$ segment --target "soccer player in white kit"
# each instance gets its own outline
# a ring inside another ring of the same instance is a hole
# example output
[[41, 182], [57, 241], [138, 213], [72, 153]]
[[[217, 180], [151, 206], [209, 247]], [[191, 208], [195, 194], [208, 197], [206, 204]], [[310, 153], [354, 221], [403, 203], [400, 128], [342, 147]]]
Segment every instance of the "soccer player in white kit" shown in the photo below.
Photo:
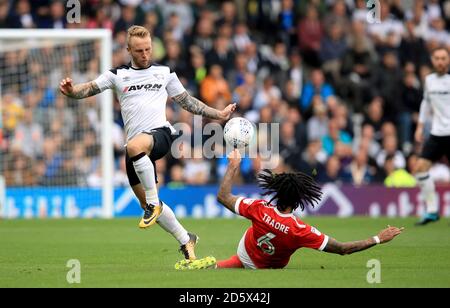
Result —
[[152, 42], [150, 33], [146, 28], [139, 26], [133, 26], [128, 29], [127, 37], [128, 51], [131, 57], [131, 63], [108, 71], [99, 76], [96, 80], [73, 86], [71, 78], [66, 78], [60, 82], [60, 89], [63, 94], [72, 98], [81, 99], [95, 95], [107, 89], [114, 89], [119, 100], [127, 137], [126, 153], [127, 159], [127, 173], [130, 184], [144, 211], [144, 215], [139, 224], [139, 228], [147, 228], [156, 222], [165, 230], [174, 236], [181, 245], [181, 250], [186, 259], [195, 260], [194, 248], [198, 238], [195, 234], [188, 233], [178, 221], [170, 207], [159, 200], [156, 183], [155, 161], [166, 155], [169, 150], [174, 139], [175, 130], [166, 119], [166, 104], [168, 96], [186, 110], [192, 113], [214, 119], [227, 120], [235, 109], [235, 104], [230, 104], [224, 110], [219, 110], [209, 107], [199, 100], [189, 95], [174, 72], [171, 72], [169, 67], [156, 64], [152, 62]]
[[424, 138], [424, 125], [429, 115], [432, 115], [432, 124], [430, 136], [424, 145], [421, 156], [416, 165], [415, 172], [426, 206], [426, 211], [424, 215], [416, 225], [424, 225], [439, 220], [439, 205], [436, 196], [435, 185], [429, 174], [429, 170], [434, 162], [438, 161], [445, 155], [450, 162], [450, 76], [449, 72], [450, 64], [450, 55], [446, 48], [437, 48], [432, 53], [431, 58], [435, 72], [426, 77], [424, 89], [424, 95], [420, 110], [419, 121], [415, 134], [415, 138], [417, 142], [422, 143]]

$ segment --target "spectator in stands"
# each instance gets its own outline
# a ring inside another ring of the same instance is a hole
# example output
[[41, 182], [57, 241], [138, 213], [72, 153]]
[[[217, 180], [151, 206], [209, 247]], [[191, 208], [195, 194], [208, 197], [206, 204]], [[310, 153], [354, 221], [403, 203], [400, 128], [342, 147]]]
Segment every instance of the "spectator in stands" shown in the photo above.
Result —
[[353, 22], [351, 42], [342, 60], [341, 69], [342, 80], [340, 83], [342, 87], [339, 94], [349, 101], [351, 107], [354, 111], [359, 113], [363, 111], [365, 102], [369, 101], [372, 95], [371, 85], [374, 60], [370, 50], [370, 44], [368, 42], [364, 32], [364, 24], [360, 22]]
[[374, 84], [376, 88], [377, 95], [382, 96], [384, 103], [384, 114], [388, 119], [396, 120], [399, 110], [399, 106], [398, 102], [400, 99], [400, 89], [399, 85], [401, 84], [402, 76], [400, 71], [397, 57], [396, 53], [392, 52], [386, 52], [383, 56], [381, 64], [378, 68], [374, 77]]
[[336, 0], [332, 5], [332, 10], [325, 15], [323, 19], [323, 25], [326, 32], [330, 33], [334, 27], [338, 27], [342, 29], [339, 29], [345, 33], [349, 31], [350, 26], [349, 19], [347, 16], [347, 10], [345, 0]]
[[33, 90], [34, 94], [32, 94], [38, 96], [38, 107], [41, 108], [46, 108], [53, 107], [55, 104], [56, 95], [55, 90], [49, 83], [49, 78], [46, 76], [40, 76], [37, 80], [37, 84], [35, 89]]
[[360, 138], [354, 142], [354, 152], [357, 152], [360, 147], [364, 146], [367, 151], [370, 158], [374, 158], [377, 156], [381, 149], [381, 145], [375, 140], [375, 134], [374, 127], [368, 124], [362, 126], [362, 132]]
[[301, 110], [304, 111], [311, 107], [313, 96], [317, 95], [321, 96], [322, 100], [326, 101], [329, 96], [334, 95], [334, 90], [332, 86], [326, 82], [323, 73], [320, 69], [314, 69], [311, 73], [311, 78], [310, 76], [311, 81], [306, 83], [302, 91], [302, 95], [300, 103]]
[[245, 52], [248, 47], [252, 42], [248, 29], [247, 25], [244, 23], [240, 23], [236, 26], [235, 31], [235, 33], [232, 38], [234, 47], [235, 48], [237, 52]]
[[76, 123], [76, 116], [74, 112], [75, 111], [68, 107], [66, 101], [63, 96], [59, 95], [56, 98], [54, 107], [52, 108], [45, 109], [44, 118], [38, 121], [44, 128], [45, 133], [49, 132], [50, 130], [51, 123], [54, 123], [56, 121], [60, 121], [64, 124], [62, 128], [62, 134], [65, 140], [71, 140]]
[[203, 54], [199, 48], [191, 48], [190, 53], [190, 63], [186, 66], [186, 71], [182, 73], [182, 76], [187, 79], [187, 87], [195, 93], [199, 93], [199, 89], [200, 85], [207, 75], [207, 71], [205, 58]]
[[339, 158], [336, 156], [332, 156], [327, 160], [326, 165], [324, 172], [318, 172], [317, 175], [317, 181], [320, 183], [327, 183], [331, 182], [337, 184], [342, 183], [341, 177], [342, 178], [341, 164]]
[[354, 157], [349, 167], [353, 184], [358, 186], [371, 183], [373, 179], [373, 174], [376, 172], [369, 166], [368, 161], [369, 159], [367, 150], [363, 147], [361, 147], [358, 152], [354, 153]]
[[296, 169], [307, 174], [314, 176], [324, 171], [324, 164], [326, 161], [327, 157], [326, 153], [322, 149], [322, 145], [320, 140], [313, 140], [308, 143], [306, 150], [302, 154], [300, 159], [296, 165]]
[[[353, 138], [354, 134], [353, 129], [353, 123], [349, 115], [349, 112], [347, 106], [342, 103], [338, 102], [336, 102], [333, 106], [335, 107], [331, 108], [330, 108], [332, 112], [332, 116], [338, 123], [338, 125], [339, 129], [347, 133]], [[328, 104], [330, 107], [330, 102], [332, 98], [333, 97], [329, 97], [328, 100]]]
[[261, 67], [263, 62], [262, 57], [258, 49], [258, 46], [253, 41], [246, 46], [245, 53], [246, 54], [248, 63], [247, 62], [247, 67], [248, 71], [253, 73], [256, 74], [257, 72]]
[[182, 41], [182, 40], [184, 36], [184, 29], [179, 16], [174, 12], [170, 14], [170, 15], [166, 25], [166, 31], [170, 31], [172, 38], [176, 41]]
[[287, 73], [289, 69], [289, 61], [287, 53], [287, 49], [285, 43], [281, 41], [277, 41], [273, 47], [273, 51], [267, 56], [266, 63], [269, 70], [270, 74], [275, 82], [279, 87], [285, 83], [287, 78]]
[[277, 100], [281, 98], [281, 90], [274, 83], [274, 79], [270, 76], [269, 76], [264, 79], [263, 85], [257, 92], [254, 101], [254, 107], [258, 110], [268, 105], [270, 101], [274, 99]]
[[445, 21], [441, 18], [436, 18], [431, 21], [431, 27], [426, 35], [426, 43], [430, 46], [430, 50], [431, 50], [438, 47], [445, 47], [450, 45], [449, 40], [449, 35], [445, 28]]
[[231, 89], [235, 89], [236, 87], [240, 86], [246, 82], [245, 80], [247, 72], [248, 72], [247, 65], [247, 58], [245, 54], [243, 53], [238, 53], [237, 55], [236, 53], [234, 60], [234, 64], [228, 71], [226, 78]]
[[114, 28], [114, 33], [119, 33], [117, 32], [125, 31], [135, 23], [136, 17], [136, 11], [134, 7], [129, 5], [127, 6], [122, 7], [120, 19], [115, 23]]
[[195, 31], [192, 36], [186, 39], [190, 42], [187, 44], [192, 45], [198, 46], [201, 50], [205, 54], [210, 51], [213, 47], [214, 25], [213, 20], [203, 17], [197, 22]]
[[56, 136], [51, 136], [44, 138], [43, 157], [45, 161], [46, 169], [42, 180], [45, 185], [53, 185], [57, 184], [57, 180], [56, 176], [63, 162], [63, 156], [60, 149], [61, 143], [59, 142], [55, 142]]
[[64, 3], [60, 1], [52, 1], [50, 7], [50, 17], [48, 21], [48, 24], [46, 23], [42, 25], [42, 24], [38, 27], [46, 28], [61, 29], [66, 28], [67, 22], [65, 7]]
[[391, 7], [385, 2], [380, 5], [380, 23], [371, 23], [368, 27], [368, 31], [372, 39], [375, 43], [375, 47], [379, 53], [383, 53], [389, 50], [395, 49], [399, 47], [404, 30], [402, 22], [397, 19], [391, 12]]
[[355, 8], [353, 9], [352, 16], [352, 21], [362, 22], [366, 22], [367, 21], [367, 17], [369, 12], [367, 6], [367, 2], [364, 0], [356, 0], [355, 3]]
[[15, 3], [15, 19], [19, 21], [19, 27], [22, 28], [32, 28], [36, 27], [36, 22], [31, 10], [30, 4], [28, 0], [20, 0]]
[[278, 16], [278, 32], [281, 38], [285, 45], [289, 47], [296, 44], [296, 22], [297, 18], [296, 14], [293, 0], [281, 0], [281, 10]]
[[383, 126], [387, 120], [384, 116], [383, 105], [383, 100], [380, 96], [375, 96], [372, 100], [368, 106], [364, 117], [363, 126], [369, 125], [373, 127], [374, 133], [374, 137], [377, 142], [381, 142], [383, 136], [381, 131]]
[[209, 72], [206, 78], [202, 82], [200, 88], [200, 93], [203, 100], [210, 106], [214, 107], [218, 98], [223, 97], [227, 101], [231, 101], [231, 93], [228, 85], [226, 81], [223, 76], [223, 71], [221, 65], [215, 64], [210, 67]]
[[386, 157], [384, 164], [384, 168], [387, 176], [384, 182], [385, 186], [392, 188], [392, 187], [396, 188], [415, 187], [416, 185], [416, 181], [415, 177], [403, 168], [396, 167], [395, 161], [395, 157], [391, 155]]
[[210, 162], [202, 158], [203, 156], [201, 145], [193, 149], [193, 157], [186, 160], [185, 171], [185, 179], [187, 184], [192, 185], [204, 185], [210, 182], [210, 178], [211, 170], [211, 166]]
[[327, 109], [324, 103], [320, 99], [319, 103], [314, 105], [313, 110], [313, 117], [310, 118], [307, 123], [307, 133], [309, 141], [316, 140], [320, 140], [326, 136], [328, 132], [328, 123], [329, 119], [327, 113]]
[[279, 152], [281, 156], [287, 165], [293, 169], [297, 166], [298, 157], [300, 157], [302, 149], [300, 147], [295, 137], [295, 126], [293, 122], [287, 121], [283, 121], [280, 126], [280, 147]]
[[170, 40], [165, 42], [166, 48], [166, 54], [164, 58], [163, 58], [161, 62], [165, 65], [169, 66], [172, 71], [179, 72], [185, 72], [187, 69], [187, 64], [182, 56], [182, 52], [181, 47], [179, 43], [179, 41], [174, 40]]
[[9, 152], [4, 159], [4, 174], [5, 182], [7, 187], [24, 186], [31, 186], [35, 185], [36, 178], [33, 169], [33, 164], [32, 160], [28, 157], [20, 150], [20, 146], [13, 143], [9, 148]]
[[377, 156], [376, 160], [379, 167], [383, 167], [385, 163], [386, 158], [389, 156], [393, 156], [394, 161], [394, 165], [396, 169], [402, 169], [406, 168], [406, 161], [404, 156], [402, 152], [398, 148], [397, 137], [394, 135], [389, 135], [384, 137], [383, 142], [383, 148]]
[[225, 77], [233, 66], [234, 60], [234, 55], [230, 48], [230, 43], [229, 39], [223, 36], [220, 36], [214, 40], [214, 45], [213, 49], [206, 54], [206, 62], [208, 66], [219, 65], [222, 69]]
[[298, 45], [306, 62], [315, 67], [319, 67], [320, 63], [319, 54], [321, 41], [323, 36], [323, 28], [321, 22], [319, 18], [319, 14], [317, 9], [313, 4], [309, 4], [307, 8], [305, 17], [301, 19], [297, 29], [298, 33]]
[[1, 0], [0, 3], [0, 29], [3, 28], [20, 28], [20, 21], [9, 14], [11, 7], [10, 1], [8, 0]]
[[222, 1], [221, 6], [221, 15], [218, 21], [217, 22], [217, 26], [220, 26], [219, 27], [224, 24], [228, 24], [234, 27], [236, 26], [238, 22], [236, 6], [234, 2], [229, 0], [225, 0], [227, 1]]
[[[72, 154], [70, 152], [66, 152], [63, 158], [62, 164], [54, 176], [54, 180], [53, 185], [62, 186], [71, 186], [75, 187], [80, 186], [86, 186], [87, 182], [84, 176], [77, 167], [77, 165], [74, 159]], [[101, 188], [101, 180], [99, 186]]]
[[170, 172], [170, 181], [165, 185], [169, 188], [173, 189], [182, 188], [184, 187], [184, 169], [182, 165], [180, 164], [176, 164], [171, 167]]
[[19, 99], [10, 93], [6, 93], [2, 98], [2, 114], [3, 118], [2, 120], [4, 132], [5, 137], [8, 138], [8, 136], [13, 135], [15, 129], [22, 119], [24, 113], [24, 109]]
[[256, 85], [256, 78], [252, 73], [248, 72], [244, 75], [244, 79], [243, 83], [236, 88], [233, 94], [233, 101], [237, 103], [237, 108], [236, 112], [241, 113], [239, 114], [244, 115], [250, 112], [253, 113], [247, 115], [254, 121], [257, 117], [257, 113], [253, 108], [253, 99], [255, 95], [257, 90]]
[[28, 109], [25, 110], [22, 122], [16, 127], [14, 135], [14, 142], [20, 146], [22, 152], [32, 160], [38, 156], [42, 155], [44, 139], [44, 131], [42, 126], [38, 123], [33, 120], [33, 110]]
[[322, 69], [324, 73], [329, 74], [332, 79], [334, 84], [338, 83], [340, 76], [341, 60], [347, 49], [347, 43], [345, 39], [343, 25], [337, 22], [336, 22], [330, 26], [321, 42], [320, 54], [319, 54], [321, 61], [322, 65]]
[[290, 67], [287, 73], [289, 81], [290, 80], [292, 80], [293, 84], [293, 94], [296, 98], [300, 98], [302, 93], [304, 76], [304, 70], [301, 56], [297, 49], [292, 49], [290, 53], [290, 58], [289, 56], [290, 63]]
[[[350, 135], [344, 131], [339, 129], [339, 124], [336, 119], [330, 119], [328, 126], [328, 134], [322, 138], [322, 142], [323, 150], [330, 156], [335, 153], [335, 147], [338, 143], [347, 146], [351, 145], [352, 139]], [[351, 146], [350, 150], [351, 153]]]
[[[397, 118], [399, 123], [400, 143], [402, 145], [402, 149], [409, 148], [413, 141], [412, 136], [413, 129], [417, 123], [423, 91], [420, 87], [420, 83], [413, 71], [407, 72], [405, 67], [405, 72], [400, 89], [400, 96], [401, 98], [398, 103], [399, 113]], [[413, 68], [410, 70], [414, 70], [414, 66]]]
[[423, 38], [416, 31], [414, 21], [410, 20], [405, 22], [405, 26], [406, 30], [399, 47], [399, 59], [402, 65], [408, 62], [414, 63], [415, 67], [419, 67], [424, 64], [428, 63], [428, 58], [429, 58]]

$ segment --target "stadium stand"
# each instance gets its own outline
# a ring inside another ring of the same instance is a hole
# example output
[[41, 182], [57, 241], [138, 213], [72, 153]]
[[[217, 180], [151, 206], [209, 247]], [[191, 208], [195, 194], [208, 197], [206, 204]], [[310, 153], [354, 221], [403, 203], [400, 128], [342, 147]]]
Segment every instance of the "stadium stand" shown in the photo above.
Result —
[[[329, 181], [358, 184], [381, 183], [397, 169], [407, 173], [419, 150], [412, 139], [421, 100], [424, 77], [431, 71], [429, 51], [438, 46], [450, 47], [450, 2], [433, 0], [382, 1], [380, 23], [366, 23], [368, 9], [364, 0], [249, 0], [245, 1], [167, 0], [92, 0], [80, 1], [82, 10], [81, 24], [66, 23], [64, 1], [0, 0], [0, 28], [110, 28], [114, 36], [113, 67], [129, 62], [125, 49], [126, 28], [134, 24], [145, 25], [154, 36], [154, 61], [168, 66], [177, 73], [187, 89], [210, 105], [219, 108], [231, 102], [237, 102], [237, 115], [246, 117], [256, 123], [280, 122], [280, 155], [283, 162], [279, 168], [317, 174], [317, 180], [324, 183]], [[0, 143], [0, 170], [5, 176], [7, 186], [65, 185], [96, 186], [100, 181], [95, 161], [99, 154], [95, 124], [98, 107], [94, 98], [86, 101], [81, 114], [74, 112], [74, 101], [62, 96], [58, 90], [60, 68], [46, 66], [45, 76], [33, 85], [21, 84], [16, 88], [10, 88], [5, 77], [13, 72], [1, 70], [2, 89], [3, 139]], [[223, 160], [177, 159], [168, 156], [157, 165], [160, 181], [172, 185], [217, 183], [223, 173]], [[84, 67], [78, 65], [79, 56], [75, 50], [68, 53], [64, 60], [74, 79], [85, 81], [95, 79], [98, 67], [98, 57], [95, 52], [87, 53], [89, 60]], [[116, 185], [127, 185], [123, 162], [123, 125], [117, 100], [114, 111], [115, 131]], [[12, 67], [21, 76], [33, 73], [35, 54], [4, 54], [0, 58], [0, 67]], [[173, 123], [184, 122], [193, 127], [193, 117], [170, 102], [167, 106], [168, 120]], [[257, 158], [242, 162], [242, 183], [255, 182], [254, 174], [261, 166]], [[444, 182], [450, 179], [448, 166], [438, 165], [434, 175]], [[68, 155], [58, 155], [64, 145], [76, 139]], [[52, 130], [59, 130], [60, 141], [49, 140]], [[192, 143], [193, 151], [197, 151], [199, 145]]]

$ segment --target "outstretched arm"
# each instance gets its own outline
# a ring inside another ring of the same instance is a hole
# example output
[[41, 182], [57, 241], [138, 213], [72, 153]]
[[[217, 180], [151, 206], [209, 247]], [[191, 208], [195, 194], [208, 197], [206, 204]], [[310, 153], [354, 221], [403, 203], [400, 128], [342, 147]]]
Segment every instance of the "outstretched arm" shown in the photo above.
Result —
[[196, 98], [191, 96], [187, 91], [183, 92], [183, 93], [171, 98], [177, 103], [184, 109], [192, 113], [197, 115], [201, 115], [209, 118], [221, 120], [228, 120], [236, 108], [236, 104], [229, 104], [226, 108], [222, 110], [218, 110], [210, 107], [205, 104], [201, 101]]
[[228, 156], [229, 160], [229, 164], [219, 189], [219, 192], [217, 198], [218, 201], [227, 208], [234, 213], [235, 211], [234, 207], [236, 202], [238, 198], [237, 196], [231, 194], [232, 183], [234, 177], [237, 173], [239, 169], [241, 158], [239, 151], [235, 149]]
[[60, 92], [69, 97], [77, 99], [81, 99], [96, 95], [101, 92], [97, 84], [93, 81], [76, 85], [72, 85], [72, 79], [66, 78], [61, 81], [60, 86]]
[[[364, 240], [349, 242], [345, 242], [341, 243], [332, 238], [330, 238], [324, 250], [326, 252], [338, 254], [343, 255], [351, 254], [356, 252], [365, 250], [378, 244], [374, 237]], [[388, 226], [389, 227], [379, 232], [378, 237], [380, 244], [386, 243], [390, 241], [395, 237], [400, 234], [401, 234], [404, 228], [400, 228]]]

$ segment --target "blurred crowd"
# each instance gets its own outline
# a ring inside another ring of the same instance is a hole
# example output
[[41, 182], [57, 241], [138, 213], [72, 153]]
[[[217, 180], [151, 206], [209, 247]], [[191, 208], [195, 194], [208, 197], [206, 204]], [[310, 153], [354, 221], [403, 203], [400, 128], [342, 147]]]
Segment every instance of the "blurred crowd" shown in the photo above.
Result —
[[[421, 101], [425, 76], [432, 72], [429, 51], [440, 46], [450, 49], [450, 1], [426, 0], [382, 0], [379, 15], [363, 0], [255, 0], [237, 1], [175, 0], [81, 0], [81, 23], [67, 23], [65, 1], [36, 0], [0, 1], [0, 28], [107, 28], [113, 31], [113, 67], [129, 63], [126, 47], [126, 29], [136, 23], [147, 27], [152, 32], [154, 61], [168, 66], [176, 72], [188, 91], [212, 107], [221, 109], [231, 102], [237, 103], [236, 116], [243, 116], [255, 123], [280, 123], [279, 153], [272, 158], [278, 162], [276, 172], [298, 170], [312, 175], [320, 182], [351, 183], [357, 185], [383, 182], [388, 186], [415, 186], [411, 171], [421, 147], [413, 141]], [[3, 137], [0, 143], [2, 170], [8, 186], [63, 185], [99, 186], [101, 182], [100, 145], [100, 109], [98, 96], [79, 102], [63, 97], [58, 90], [59, 79], [67, 76], [74, 79], [75, 83], [93, 80], [99, 73], [99, 46], [91, 41], [71, 46], [50, 46], [34, 50], [29, 48], [12, 51], [0, 51], [0, 75], [2, 86]], [[224, 174], [227, 160], [182, 157], [178, 160], [169, 155], [157, 162], [159, 183], [172, 186], [216, 184]], [[123, 155], [125, 140], [119, 103], [114, 101], [114, 131], [115, 185], [127, 185]], [[243, 159], [241, 167], [241, 183], [253, 183], [257, 172], [268, 164], [260, 157]], [[186, 122], [189, 131], [193, 131], [195, 117], [170, 102], [167, 106], [167, 118], [172, 123]], [[437, 182], [450, 182], [450, 169], [442, 162], [433, 167], [431, 174]], [[202, 144], [193, 142], [182, 150], [201, 156]]]

